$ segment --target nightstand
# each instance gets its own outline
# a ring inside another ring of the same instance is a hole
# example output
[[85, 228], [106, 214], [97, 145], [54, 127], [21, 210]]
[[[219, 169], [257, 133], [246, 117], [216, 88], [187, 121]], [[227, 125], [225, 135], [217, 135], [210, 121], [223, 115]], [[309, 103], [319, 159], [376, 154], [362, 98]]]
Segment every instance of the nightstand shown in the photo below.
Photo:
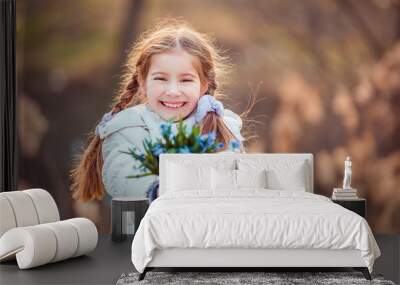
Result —
[[137, 229], [149, 206], [149, 202], [148, 198], [120, 197], [122, 198], [113, 198], [111, 204], [111, 217], [112, 221], [111, 226], [111, 233], [112, 241], [122, 241], [126, 239], [130, 235], [134, 235]]
[[366, 199], [362, 198], [356, 198], [358, 199], [346, 200], [342, 200], [332, 199], [333, 202], [338, 204], [345, 208], [354, 212], [358, 214], [364, 218], [366, 218]]

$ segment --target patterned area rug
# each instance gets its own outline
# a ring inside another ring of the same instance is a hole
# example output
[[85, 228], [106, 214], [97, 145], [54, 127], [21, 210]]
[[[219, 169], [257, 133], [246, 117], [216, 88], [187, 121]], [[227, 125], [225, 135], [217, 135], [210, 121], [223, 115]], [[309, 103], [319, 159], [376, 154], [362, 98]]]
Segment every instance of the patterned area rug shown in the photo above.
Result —
[[361, 272], [157, 272], [151, 271], [146, 274], [145, 280], [138, 281], [139, 273], [132, 273], [122, 274], [116, 284], [121, 285], [146, 284], [155, 284], [159, 285], [168, 284], [177, 284], [181, 285], [186, 284], [221, 284], [225, 285], [240, 284], [282, 284], [286, 285], [303, 284], [333, 284], [337, 285], [352, 284], [386, 284], [395, 285], [394, 281], [384, 280], [383, 275], [371, 274], [373, 280], [369, 281], [365, 279]]

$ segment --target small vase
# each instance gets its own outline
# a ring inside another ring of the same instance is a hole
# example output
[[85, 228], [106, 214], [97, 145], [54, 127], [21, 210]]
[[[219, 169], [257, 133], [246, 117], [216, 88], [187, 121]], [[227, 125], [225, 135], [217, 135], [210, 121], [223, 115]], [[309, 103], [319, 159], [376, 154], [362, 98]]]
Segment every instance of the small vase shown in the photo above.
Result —
[[146, 197], [149, 198], [149, 203], [150, 203], [155, 200], [158, 196], [159, 183], [159, 179], [157, 175], [157, 179], [151, 184], [146, 192]]

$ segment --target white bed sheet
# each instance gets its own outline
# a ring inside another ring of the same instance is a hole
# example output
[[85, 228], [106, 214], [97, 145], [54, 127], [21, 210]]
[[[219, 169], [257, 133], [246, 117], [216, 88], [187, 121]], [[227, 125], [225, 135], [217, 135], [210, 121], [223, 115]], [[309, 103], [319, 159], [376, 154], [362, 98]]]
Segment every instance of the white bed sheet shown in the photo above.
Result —
[[133, 264], [138, 271], [142, 272], [148, 263], [152, 260], [155, 249], [176, 248], [262, 248], [331, 249], [358, 249], [370, 272], [372, 271], [374, 260], [380, 256], [380, 251], [369, 226], [364, 218], [332, 202], [329, 198], [308, 192], [259, 189], [255, 188], [236, 191], [220, 191], [216, 194], [198, 190], [179, 192], [168, 192], [161, 196], [153, 202], [142, 220], [133, 240], [131, 256]]

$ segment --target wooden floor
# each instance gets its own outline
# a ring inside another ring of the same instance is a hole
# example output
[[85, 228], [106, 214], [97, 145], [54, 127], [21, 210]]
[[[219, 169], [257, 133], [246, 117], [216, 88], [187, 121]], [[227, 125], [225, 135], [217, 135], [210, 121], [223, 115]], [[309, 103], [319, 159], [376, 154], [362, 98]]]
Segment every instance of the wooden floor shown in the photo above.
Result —
[[[111, 241], [109, 236], [100, 236], [98, 245], [95, 251], [86, 256], [83, 256], [27, 270], [19, 270], [15, 261], [0, 264], [0, 285], [11, 284], [115, 284], [122, 273], [135, 271], [131, 261], [130, 255], [132, 238], [120, 243], [116, 243]], [[382, 252], [382, 256], [376, 261], [374, 268], [374, 272], [383, 274], [385, 278], [393, 281], [398, 284], [400, 280], [400, 236], [376, 235], [376, 239]]]

